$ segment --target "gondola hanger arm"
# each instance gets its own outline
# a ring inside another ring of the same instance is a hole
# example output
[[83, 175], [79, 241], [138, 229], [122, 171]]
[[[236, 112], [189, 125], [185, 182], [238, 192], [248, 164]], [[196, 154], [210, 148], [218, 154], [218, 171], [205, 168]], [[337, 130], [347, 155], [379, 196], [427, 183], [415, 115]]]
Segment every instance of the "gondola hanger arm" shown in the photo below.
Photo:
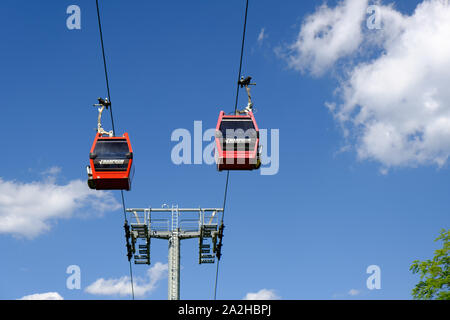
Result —
[[108, 109], [111, 104], [112, 103], [108, 101], [108, 98], [102, 99], [103, 98], [98, 98], [98, 101], [99, 103], [92, 105], [95, 107], [99, 107], [98, 109], [99, 115], [98, 113], [98, 118], [97, 131], [98, 133], [104, 135], [102, 134], [109, 135], [111, 138], [113, 135], [113, 131], [106, 131], [102, 128], [101, 121], [102, 113], [105, 108]]
[[241, 88], [245, 87], [248, 97], [248, 103], [245, 109], [237, 111], [237, 114], [248, 114], [253, 108], [253, 104], [251, 98], [250, 86], [252, 85], [256, 85], [256, 83], [251, 83], [251, 81], [252, 77], [248, 76], [245, 78], [242, 76], [240, 80], [239, 79], [238, 84]]

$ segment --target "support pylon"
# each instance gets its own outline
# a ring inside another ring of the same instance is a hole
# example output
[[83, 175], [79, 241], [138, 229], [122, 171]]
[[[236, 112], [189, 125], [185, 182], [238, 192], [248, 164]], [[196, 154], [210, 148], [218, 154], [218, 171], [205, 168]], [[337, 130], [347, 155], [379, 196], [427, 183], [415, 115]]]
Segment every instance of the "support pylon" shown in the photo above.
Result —
[[[172, 208], [167, 207], [161, 208], [132, 208], [126, 209], [126, 213], [131, 213], [130, 220], [132, 245], [127, 246], [133, 248], [138, 238], [144, 239], [147, 243], [141, 246], [146, 248], [147, 255], [135, 255], [135, 264], [150, 264], [150, 239], [154, 238], [168, 240], [168, 300], [180, 300], [180, 241], [186, 239], [199, 238], [199, 264], [216, 262], [214, 252], [220, 259], [220, 248], [215, 247], [220, 237], [219, 218], [223, 212], [223, 208], [178, 208], [178, 206], [172, 206]], [[128, 251], [129, 257], [135, 253]]]

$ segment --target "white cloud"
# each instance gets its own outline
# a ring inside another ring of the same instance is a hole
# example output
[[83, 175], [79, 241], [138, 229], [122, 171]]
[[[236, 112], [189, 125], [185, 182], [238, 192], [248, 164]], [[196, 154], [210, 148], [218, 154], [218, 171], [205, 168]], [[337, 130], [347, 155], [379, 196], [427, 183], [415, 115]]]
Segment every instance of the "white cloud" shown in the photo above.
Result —
[[[329, 31], [325, 37], [330, 44], [330, 52], [325, 46], [325, 42], [308, 37], [293, 44], [299, 48], [290, 58], [291, 67], [300, 70], [309, 69], [313, 74], [317, 74], [329, 67], [339, 59], [347, 56], [351, 61], [349, 70], [342, 72], [337, 93], [338, 102], [327, 103], [329, 109], [338, 123], [344, 130], [344, 135], [354, 146], [360, 160], [372, 160], [382, 163], [384, 173], [392, 166], [412, 166], [435, 164], [441, 166], [446, 163], [450, 154], [450, 92], [448, 88], [450, 81], [450, 8], [447, 1], [439, 0], [426, 0], [419, 4], [412, 15], [405, 15], [395, 10], [393, 6], [378, 5], [381, 21], [381, 30], [372, 30], [365, 28], [361, 34], [361, 12], [366, 13], [365, 8], [355, 4], [355, 0], [345, 0], [333, 9], [321, 7], [317, 12], [307, 18], [301, 29], [300, 34], [310, 35], [322, 25], [331, 25], [331, 30], [337, 30], [342, 23], [339, 19], [325, 18], [348, 16], [342, 12], [353, 12], [358, 14], [345, 24], [356, 26], [357, 31], [353, 30], [353, 35], [344, 35]], [[359, 58], [355, 59], [348, 54], [359, 49]]]
[[[96, 295], [118, 295], [122, 296], [131, 295], [131, 282], [130, 277], [124, 276], [118, 279], [106, 279], [100, 278], [86, 288], [85, 292]], [[148, 269], [146, 279], [138, 278], [133, 278], [133, 287], [135, 296], [142, 296], [154, 290], [159, 281], [167, 276], [168, 265], [158, 262], [155, 265]]]
[[262, 289], [255, 293], [250, 292], [245, 295], [244, 300], [279, 300], [280, 298], [275, 292], [275, 290], [271, 289]]
[[268, 37], [265, 32], [265, 28], [264, 29], [263, 27], [258, 35], [257, 41], [259, 45], [263, 45], [262, 44], [267, 37]]
[[59, 174], [61, 171], [62, 170], [61, 167], [55, 166], [54, 166], [42, 172], [43, 175], [53, 176]]
[[[90, 214], [97, 214], [102, 213], [107, 210], [116, 210], [121, 207], [110, 192], [96, 191], [89, 189], [85, 181], [78, 180], [74, 180], [65, 185], [60, 185], [56, 184], [55, 179], [46, 179], [44, 182], [38, 181], [27, 183], [15, 181], [7, 181], [0, 178], [0, 233], [6, 233], [31, 239], [49, 230], [52, 223], [59, 219], [68, 219], [76, 214], [81, 215], [81, 209], [89, 210]], [[52, 169], [48, 174], [57, 174], [60, 170]]]
[[355, 296], [360, 294], [360, 291], [356, 289], [353, 289], [349, 290], [348, 294], [352, 296]]
[[303, 72], [308, 71], [317, 76], [322, 74], [336, 62], [339, 58], [352, 53], [357, 50], [363, 38], [361, 29], [361, 25], [364, 18], [368, 0], [347, 0], [339, 2], [335, 8], [329, 8], [325, 3], [321, 6], [311, 15], [307, 17], [300, 30], [296, 42], [289, 46], [287, 57], [290, 67]]
[[348, 292], [344, 293], [335, 293], [332, 295], [332, 299], [337, 299], [341, 300], [345, 299], [349, 299], [349, 296], [352, 297], [360, 296], [362, 293], [360, 290], [352, 288]]
[[62, 296], [59, 293], [55, 292], [49, 292], [45, 293], [41, 293], [29, 295], [23, 297], [17, 300], [64, 300]]

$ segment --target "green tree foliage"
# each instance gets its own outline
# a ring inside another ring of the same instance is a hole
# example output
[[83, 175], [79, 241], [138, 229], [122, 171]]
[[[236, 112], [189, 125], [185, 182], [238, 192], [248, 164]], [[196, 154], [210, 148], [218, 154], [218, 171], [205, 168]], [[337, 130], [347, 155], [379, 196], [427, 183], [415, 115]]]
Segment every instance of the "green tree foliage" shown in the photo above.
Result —
[[424, 261], [415, 260], [409, 269], [415, 274], [420, 274], [420, 281], [411, 292], [414, 299], [427, 299], [450, 300], [450, 293], [449, 289], [450, 285], [450, 267], [449, 269], [450, 261], [449, 253], [450, 245], [450, 230], [442, 229], [439, 236], [435, 241], [442, 240], [443, 242], [443, 248], [436, 250], [433, 259]]

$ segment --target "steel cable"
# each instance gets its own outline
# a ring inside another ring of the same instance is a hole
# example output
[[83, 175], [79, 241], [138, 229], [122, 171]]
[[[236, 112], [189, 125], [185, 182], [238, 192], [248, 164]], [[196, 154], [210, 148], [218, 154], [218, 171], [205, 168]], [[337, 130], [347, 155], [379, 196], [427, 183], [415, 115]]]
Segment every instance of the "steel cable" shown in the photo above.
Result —
[[[248, 8], [249, 1], [246, 0], [246, 4], [244, 18], [244, 22], [242, 39], [241, 48], [239, 68], [235, 104], [235, 115], [237, 112], [238, 101], [239, 93], [239, 81], [241, 78], [242, 66], [244, 50], [246, 31], [247, 22]], [[229, 181], [230, 171], [228, 170], [227, 172], [223, 204], [223, 210], [221, 220], [221, 226], [223, 227], [227, 197]], [[219, 255], [217, 263], [215, 279], [214, 288], [214, 300], [216, 300], [217, 294], [217, 290], [219, 270], [220, 261], [220, 257]], [[219, 241], [219, 250], [223, 249], [222, 248], [222, 237]]]
[[[108, 74], [107, 69], [106, 59], [104, 46], [101, 21], [98, 0], [96, 0], [96, 4], [98, 21], [99, 30], [103, 61], [106, 84], [107, 90], [108, 100], [110, 104], [109, 106], [111, 122], [112, 124], [113, 136], [115, 136], [115, 131], [114, 120], [113, 116], [111, 98], [110, 91]], [[134, 301], [134, 288], [132, 268], [131, 260], [129, 260], [129, 266], [131, 286], [132, 298]], [[121, 194], [122, 203], [125, 223], [127, 223], [126, 214], [126, 209], [124, 197], [123, 190], [120, 190]]]

